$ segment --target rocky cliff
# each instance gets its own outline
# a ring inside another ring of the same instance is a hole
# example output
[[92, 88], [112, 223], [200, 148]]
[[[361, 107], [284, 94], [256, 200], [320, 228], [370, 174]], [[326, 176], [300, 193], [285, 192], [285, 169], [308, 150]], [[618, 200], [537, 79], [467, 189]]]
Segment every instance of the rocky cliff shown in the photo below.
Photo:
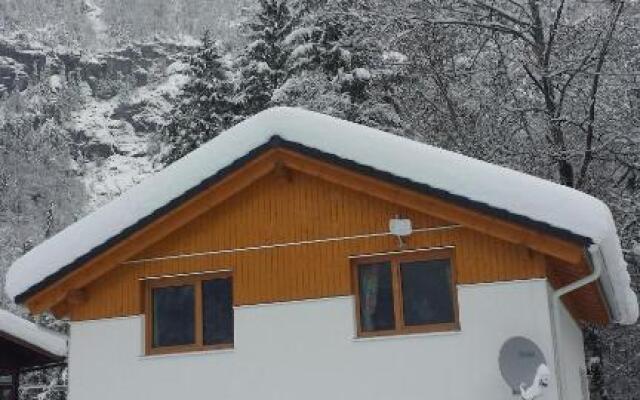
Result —
[[76, 171], [82, 176], [91, 197], [90, 208], [94, 208], [138, 182], [155, 169], [153, 158], [154, 136], [165, 123], [173, 101], [180, 93], [182, 85], [188, 80], [183, 59], [195, 46], [196, 42], [157, 41], [131, 44], [121, 49], [113, 49], [100, 52], [79, 52], [64, 48], [47, 48], [20, 36], [0, 39], [0, 99], [17, 95], [31, 85], [48, 84], [54, 91], [66, 86], [75, 87], [80, 97], [80, 106], [72, 112], [72, 117], [66, 124], [72, 144], [72, 156], [76, 163]]

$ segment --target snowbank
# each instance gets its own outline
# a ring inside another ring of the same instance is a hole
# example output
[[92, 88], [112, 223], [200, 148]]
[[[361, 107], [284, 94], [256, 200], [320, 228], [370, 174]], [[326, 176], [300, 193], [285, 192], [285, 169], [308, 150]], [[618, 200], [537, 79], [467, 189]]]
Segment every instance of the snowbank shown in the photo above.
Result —
[[274, 108], [258, 114], [220, 135], [187, 156], [141, 183], [110, 203], [71, 226], [35, 248], [14, 263], [7, 276], [6, 291], [13, 298], [18, 296], [170, 202], [256, 148], [267, 143], [275, 136], [296, 144], [341, 158], [411, 182], [467, 199], [476, 204], [579, 236], [600, 246], [606, 265], [606, 273], [612, 288], [606, 292], [616, 321], [626, 324], [636, 322], [638, 315], [638, 303], [635, 295], [628, 285], [629, 279], [612, 215], [604, 203], [586, 194], [545, 180], [370, 128], [301, 109]]
[[67, 338], [66, 336], [39, 326], [31, 322], [4, 310], [0, 310], [0, 333], [4, 334], [17, 339], [44, 351], [52, 355], [62, 357], [66, 357], [67, 353]]

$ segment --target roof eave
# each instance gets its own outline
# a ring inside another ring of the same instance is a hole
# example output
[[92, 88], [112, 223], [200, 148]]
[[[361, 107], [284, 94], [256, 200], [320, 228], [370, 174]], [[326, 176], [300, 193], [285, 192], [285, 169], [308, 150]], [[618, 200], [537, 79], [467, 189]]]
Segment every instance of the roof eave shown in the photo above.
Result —
[[53, 362], [58, 362], [63, 361], [66, 357], [66, 349], [63, 354], [51, 352], [51, 351], [41, 346], [27, 341], [22, 338], [17, 337], [7, 332], [0, 331], [0, 337], [2, 337], [9, 341], [21, 346], [41, 355], [42, 356], [48, 358]]
[[383, 171], [292, 141], [284, 139], [280, 136], [273, 134], [267, 142], [253, 149], [227, 166], [166, 204], [93, 249], [14, 297], [16, 303], [23, 304], [42, 290], [57, 282], [104, 251], [124, 240], [133, 233], [151, 223], [172, 209], [187, 201], [195, 195], [215, 184], [232, 172], [243, 167], [247, 163], [269, 149], [284, 148], [329, 163], [424, 194], [430, 195], [485, 214], [512, 222], [581, 246], [586, 248], [593, 243], [592, 239], [558, 227], [481, 202], [437, 188]]

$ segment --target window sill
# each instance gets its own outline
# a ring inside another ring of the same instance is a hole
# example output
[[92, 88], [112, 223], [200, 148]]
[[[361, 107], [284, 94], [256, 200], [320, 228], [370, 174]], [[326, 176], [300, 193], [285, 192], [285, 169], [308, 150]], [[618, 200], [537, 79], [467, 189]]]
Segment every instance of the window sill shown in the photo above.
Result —
[[352, 342], [361, 342], [378, 341], [393, 340], [410, 339], [427, 337], [442, 336], [450, 336], [459, 335], [463, 332], [459, 329], [455, 330], [427, 332], [405, 333], [400, 332], [380, 335], [362, 336], [356, 336], [352, 337]]
[[188, 351], [175, 352], [152, 354], [144, 354], [138, 356], [138, 360], [144, 361], [145, 360], [150, 360], [166, 358], [187, 357], [199, 357], [220, 354], [235, 353], [235, 347], [225, 347], [227, 348], [212, 349], [208, 349]]

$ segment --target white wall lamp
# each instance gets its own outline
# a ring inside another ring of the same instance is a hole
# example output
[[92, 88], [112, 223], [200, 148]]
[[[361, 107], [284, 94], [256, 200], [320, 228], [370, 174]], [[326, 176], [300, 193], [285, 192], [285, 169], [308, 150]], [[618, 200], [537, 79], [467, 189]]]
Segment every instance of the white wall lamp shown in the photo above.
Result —
[[412, 223], [410, 219], [406, 218], [401, 218], [397, 216], [389, 220], [389, 232], [394, 235], [398, 238], [399, 246], [400, 248], [404, 248], [406, 245], [402, 238], [409, 236], [413, 231], [412, 227]]

